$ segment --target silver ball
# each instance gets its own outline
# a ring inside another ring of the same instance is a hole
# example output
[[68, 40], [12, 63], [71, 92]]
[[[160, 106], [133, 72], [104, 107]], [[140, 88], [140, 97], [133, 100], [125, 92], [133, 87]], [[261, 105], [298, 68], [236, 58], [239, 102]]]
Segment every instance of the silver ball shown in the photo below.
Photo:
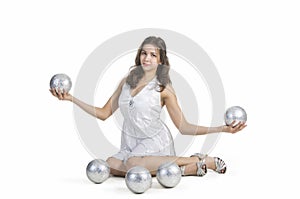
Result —
[[57, 74], [53, 76], [50, 81], [50, 89], [55, 88], [58, 93], [58, 91], [63, 92], [69, 92], [72, 86], [72, 83], [70, 77], [65, 74]]
[[100, 159], [96, 159], [92, 161], [87, 165], [86, 172], [86, 174], [89, 180], [97, 184], [104, 182], [109, 176], [110, 174], [110, 168], [106, 161]]
[[230, 125], [235, 119], [236, 123], [234, 124], [236, 124], [241, 121], [242, 122], [246, 122], [247, 120], [247, 116], [246, 112], [242, 107], [238, 106], [235, 106], [228, 108], [225, 113], [224, 118], [226, 125]]
[[180, 182], [181, 178], [181, 172], [179, 167], [176, 163], [168, 162], [167, 163], [161, 164], [158, 169], [156, 175], [156, 177], [159, 183], [164, 187], [168, 188], [172, 188], [174, 187]]
[[127, 171], [125, 178], [125, 181], [128, 188], [134, 193], [143, 193], [152, 186], [152, 177], [150, 173], [146, 168], [140, 166], [136, 166]]

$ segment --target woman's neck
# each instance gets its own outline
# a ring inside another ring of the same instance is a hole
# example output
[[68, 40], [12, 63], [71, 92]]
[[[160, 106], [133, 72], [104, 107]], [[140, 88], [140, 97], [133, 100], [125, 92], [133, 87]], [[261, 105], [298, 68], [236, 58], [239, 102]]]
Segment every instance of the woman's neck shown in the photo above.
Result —
[[156, 75], [156, 71], [152, 72], [153, 71], [149, 72], [145, 72], [144, 75], [141, 80], [144, 82], [148, 82], [152, 80]]

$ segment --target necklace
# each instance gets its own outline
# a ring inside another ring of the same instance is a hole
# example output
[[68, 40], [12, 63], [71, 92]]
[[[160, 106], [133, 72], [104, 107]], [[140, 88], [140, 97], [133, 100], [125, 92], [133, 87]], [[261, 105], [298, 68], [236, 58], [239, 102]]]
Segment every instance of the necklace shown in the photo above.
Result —
[[153, 80], [155, 76], [145, 81], [140, 82], [140, 85], [142, 82], [142, 85], [138, 87], [144, 87], [139, 91], [138, 92], [138, 93], [133, 96], [131, 96], [131, 98], [129, 102], [129, 108], [132, 109], [134, 108], [134, 97], [140, 92], [141, 92], [142, 89], [146, 86], [147, 86], [147, 84]]

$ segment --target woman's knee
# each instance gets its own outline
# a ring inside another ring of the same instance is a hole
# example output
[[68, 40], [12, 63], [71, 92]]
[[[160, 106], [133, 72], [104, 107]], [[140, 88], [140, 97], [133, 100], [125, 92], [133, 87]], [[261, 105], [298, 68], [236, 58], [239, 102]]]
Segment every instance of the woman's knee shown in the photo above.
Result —
[[119, 176], [123, 176], [121, 177], [125, 176], [126, 172], [126, 169], [124, 165], [122, 160], [117, 159], [113, 157], [109, 157], [106, 161], [109, 165], [110, 167], [110, 171], [112, 175]]
[[120, 167], [120, 166], [122, 163], [122, 161], [113, 157], [108, 157], [106, 161], [111, 168], [116, 168]]

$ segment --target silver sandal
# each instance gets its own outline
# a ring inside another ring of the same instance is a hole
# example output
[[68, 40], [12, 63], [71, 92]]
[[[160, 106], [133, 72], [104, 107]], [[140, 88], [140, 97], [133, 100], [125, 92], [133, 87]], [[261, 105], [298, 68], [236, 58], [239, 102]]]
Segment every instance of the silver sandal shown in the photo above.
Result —
[[214, 160], [216, 168], [215, 172], [219, 173], [220, 174], [225, 174], [227, 167], [227, 166], [223, 160], [218, 157], [214, 157]]
[[207, 172], [207, 167], [205, 163], [205, 157], [207, 157], [207, 155], [204, 155], [200, 153], [196, 153], [190, 157], [197, 157], [199, 158], [199, 162], [196, 163], [197, 167], [197, 176], [203, 177]]
[[[220, 158], [218, 157], [214, 157], [214, 161], [216, 169], [214, 171], [220, 174], [225, 174], [227, 167], [227, 166], [224, 161]], [[204, 161], [205, 159], [208, 155], [203, 154], [199, 153], [196, 153], [190, 157], [195, 156], [197, 156], [199, 159]]]

